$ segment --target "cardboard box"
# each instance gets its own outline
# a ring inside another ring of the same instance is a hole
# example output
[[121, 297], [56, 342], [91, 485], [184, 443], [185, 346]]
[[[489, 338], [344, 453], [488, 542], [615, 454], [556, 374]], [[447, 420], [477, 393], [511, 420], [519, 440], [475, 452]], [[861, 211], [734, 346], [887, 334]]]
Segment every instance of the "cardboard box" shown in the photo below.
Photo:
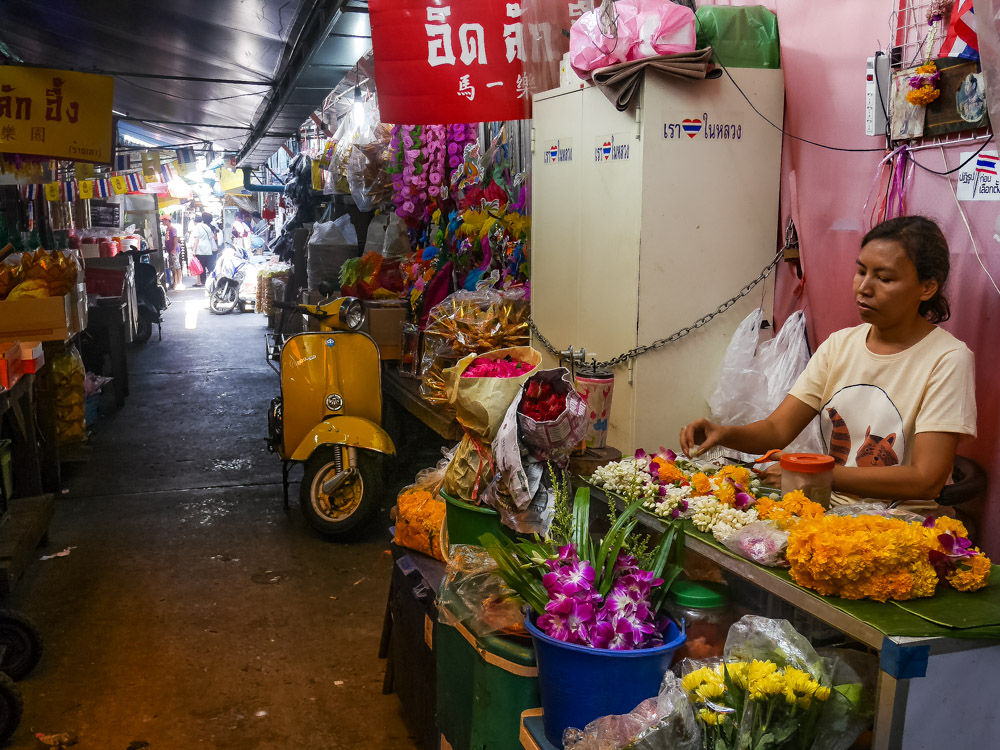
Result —
[[9, 390], [20, 378], [23, 373], [23, 362], [20, 344], [17, 342], [9, 342], [7, 343], [0, 343], [0, 386]]
[[21, 341], [20, 345], [23, 364], [23, 370], [25, 374], [33, 374], [38, 372], [44, 364], [44, 349], [41, 341]]
[[379, 348], [381, 360], [397, 360], [401, 358], [402, 334], [402, 326], [407, 317], [407, 307], [404, 301], [363, 301], [366, 311], [366, 320], [361, 329], [374, 339]]
[[0, 301], [0, 338], [9, 339], [25, 339], [38, 341], [67, 340], [73, 332], [69, 327], [73, 320], [71, 309], [71, 294], [62, 296], [34, 299], [6, 300]]

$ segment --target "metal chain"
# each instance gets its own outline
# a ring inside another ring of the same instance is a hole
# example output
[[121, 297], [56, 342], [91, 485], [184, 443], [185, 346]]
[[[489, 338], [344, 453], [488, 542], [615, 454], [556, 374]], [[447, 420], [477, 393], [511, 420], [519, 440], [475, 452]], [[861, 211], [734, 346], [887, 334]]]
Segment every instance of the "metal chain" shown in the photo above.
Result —
[[[725, 312], [741, 299], [749, 294], [755, 287], [766, 279], [782, 259], [783, 254], [780, 250], [772, 260], [761, 272], [756, 278], [747, 284], [733, 297], [718, 306], [715, 310], [669, 336], [659, 339], [648, 345], [641, 345], [609, 360], [596, 362], [594, 366], [599, 369], [611, 369], [621, 364], [637, 357], [651, 350], [659, 349], [669, 343], [675, 342], [707, 324], [717, 316]], [[532, 332], [545, 348], [554, 356], [560, 357], [561, 353], [539, 330], [534, 320], [530, 317], [529, 324]]]

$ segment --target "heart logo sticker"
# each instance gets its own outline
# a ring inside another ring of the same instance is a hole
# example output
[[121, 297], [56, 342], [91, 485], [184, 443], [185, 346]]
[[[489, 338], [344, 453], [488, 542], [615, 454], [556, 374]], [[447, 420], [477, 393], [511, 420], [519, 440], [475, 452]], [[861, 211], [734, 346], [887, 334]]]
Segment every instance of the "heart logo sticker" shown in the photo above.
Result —
[[701, 119], [684, 119], [682, 122], [682, 127], [684, 131], [690, 138], [694, 138], [701, 130], [703, 124]]
[[604, 159], [607, 160], [610, 158], [612, 150], [612, 145], [610, 141], [603, 142], [602, 150]]

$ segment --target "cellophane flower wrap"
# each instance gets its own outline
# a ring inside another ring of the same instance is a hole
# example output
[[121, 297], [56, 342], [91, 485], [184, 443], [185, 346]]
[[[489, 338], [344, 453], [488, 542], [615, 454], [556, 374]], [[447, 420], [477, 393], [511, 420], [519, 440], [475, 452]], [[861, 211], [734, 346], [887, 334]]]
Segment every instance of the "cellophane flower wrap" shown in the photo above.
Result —
[[552, 461], [561, 466], [566, 466], [571, 452], [585, 437], [589, 424], [586, 402], [573, 385], [569, 371], [564, 368], [536, 372], [525, 381], [518, 410], [518, 427], [521, 440], [533, 458], [540, 461]]
[[[494, 351], [484, 355], [470, 354], [444, 372], [448, 399], [465, 434], [445, 474], [444, 491], [453, 497], [479, 503], [482, 491], [492, 480], [495, 470], [491, 444], [510, 405], [522, 384], [541, 361], [541, 354], [530, 347], [514, 347]], [[481, 359], [494, 360], [492, 365], [480, 364], [481, 372], [494, 374], [477, 377], [464, 377], [465, 372]]]
[[803, 637], [786, 621], [747, 615], [733, 625], [728, 635], [723, 659], [685, 660], [680, 664], [681, 684], [693, 707], [702, 732], [702, 748], [707, 750], [847, 750], [866, 725], [868, 712], [864, 706], [860, 677], [841, 660], [821, 657]]
[[670, 620], [660, 612], [670, 586], [683, 569], [683, 531], [673, 526], [653, 547], [648, 536], [632, 535], [641, 500], [635, 500], [619, 515], [609, 507], [611, 528], [599, 543], [592, 539], [589, 530], [590, 489], [581, 487], [570, 507], [567, 480], [552, 479], [556, 487], [555, 516], [547, 535], [532, 542], [486, 536], [482, 539], [507, 583], [532, 607], [538, 628], [551, 637], [569, 643], [610, 650], [632, 650], [662, 645]]
[[481, 354], [509, 347], [524, 346], [529, 343], [528, 315], [529, 309], [524, 293], [518, 290], [501, 291], [489, 289], [475, 292], [462, 291], [452, 294], [431, 310], [424, 334], [424, 343], [421, 364], [420, 395], [430, 404], [444, 407], [449, 411], [450, 394], [444, 372], [464, 357], [472, 353]]

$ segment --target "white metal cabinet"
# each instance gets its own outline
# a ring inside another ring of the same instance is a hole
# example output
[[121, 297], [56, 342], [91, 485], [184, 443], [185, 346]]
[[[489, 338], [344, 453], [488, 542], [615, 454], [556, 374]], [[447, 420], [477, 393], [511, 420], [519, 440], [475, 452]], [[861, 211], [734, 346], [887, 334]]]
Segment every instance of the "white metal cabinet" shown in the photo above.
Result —
[[[532, 315], [542, 334], [558, 347], [583, 348], [604, 360], [672, 333], [714, 310], [760, 272], [776, 252], [781, 133], [757, 116], [727, 77], [712, 81], [685, 81], [649, 74], [637, 112], [618, 112], [598, 88], [558, 89], [535, 96], [532, 207]], [[761, 303], [760, 289], [687, 337], [617, 369], [608, 443], [626, 451], [673, 441], [682, 424], [707, 413], [706, 396], [733, 331], [754, 306]], [[758, 109], [778, 126], [782, 123], [783, 81], [781, 71], [740, 69], [730, 71]]]

